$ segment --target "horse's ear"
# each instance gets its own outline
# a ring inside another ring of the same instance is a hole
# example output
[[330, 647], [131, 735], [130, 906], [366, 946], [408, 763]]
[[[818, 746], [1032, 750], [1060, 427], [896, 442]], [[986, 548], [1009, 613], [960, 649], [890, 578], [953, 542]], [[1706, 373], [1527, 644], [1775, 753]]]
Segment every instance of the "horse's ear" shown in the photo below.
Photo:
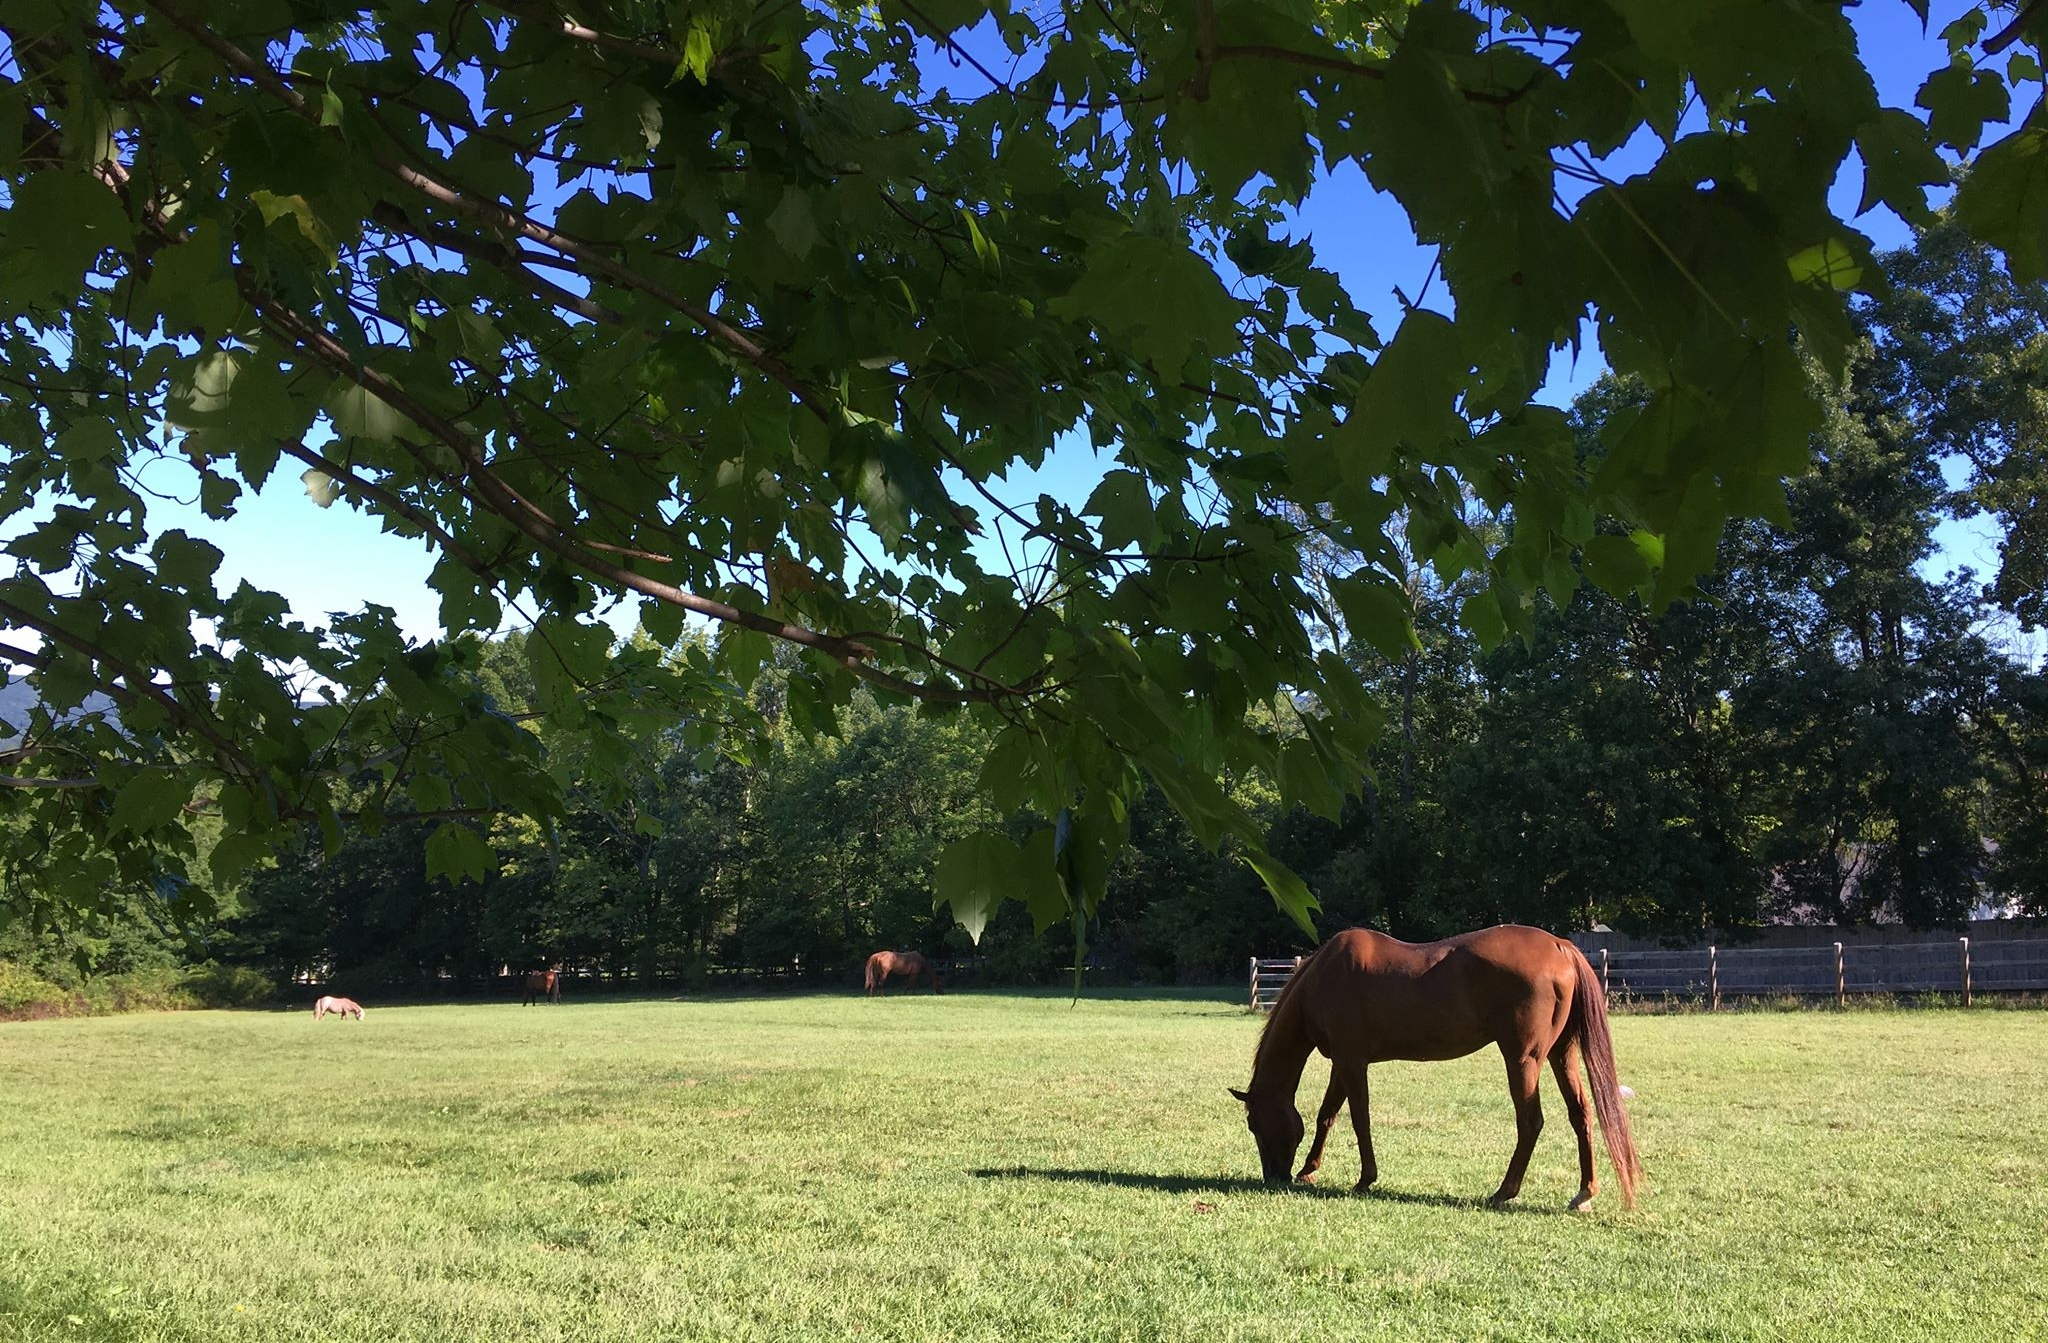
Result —
[[1250, 1099], [1248, 1093], [1242, 1090], [1235, 1088], [1228, 1088], [1229, 1094], [1239, 1101], [1248, 1104]]

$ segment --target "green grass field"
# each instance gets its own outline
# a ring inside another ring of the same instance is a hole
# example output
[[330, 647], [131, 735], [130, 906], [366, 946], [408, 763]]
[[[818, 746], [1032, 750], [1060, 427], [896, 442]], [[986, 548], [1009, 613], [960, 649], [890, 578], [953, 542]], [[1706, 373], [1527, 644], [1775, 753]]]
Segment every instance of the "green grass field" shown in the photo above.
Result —
[[[1266, 1190], [1228, 1085], [1244, 1081], [1258, 1023], [1234, 1006], [1196, 996], [1097, 1000], [961, 994], [868, 1002], [856, 997], [375, 1008], [360, 1026], [291, 1013], [192, 1013], [0, 1025], [0, 1339], [388, 1340], [1330, 1338], [1507, 1339], [2010, 1339], [2048, 1336], [2048, 1013], [1926, 1011], [1620, 1017], [1614, 1029], [1652, 1190], [1634, 1213], [1609, 1197], [1588, 1217], [1563, 1212], [1576, 1180], [1568, 1127], [1546, 1078], [1546, 1127], [1519, 1209], [1484, 1209], [1511, 1147], [1512, 1123], [1497, 1056], [1373, 1071], [1382, 1193], [1350, 1196], [1357, 1151], [1341, 1125], [1319, 1190]], [[1325, 1074], [1313, 1061], [1301, 1100], [1312, 1111]]]

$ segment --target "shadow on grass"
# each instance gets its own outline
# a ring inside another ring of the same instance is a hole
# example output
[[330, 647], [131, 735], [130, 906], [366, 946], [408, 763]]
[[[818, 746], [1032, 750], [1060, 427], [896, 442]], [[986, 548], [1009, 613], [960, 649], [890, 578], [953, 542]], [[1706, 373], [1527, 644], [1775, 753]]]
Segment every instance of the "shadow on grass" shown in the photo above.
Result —
[[[665, 1003], [684, 1005], [756, 1004], [760, 1003], [821, 1004], [961, 999], [966, 1001], [1007, 1000], [1048, 1003], [1060, 1007], [1140, 1002], [1170, 1004], [1180, 1009], [1167, 1015], [1249, 1017], [1240, 989], [1209, 986], [1087, 987], [1077, 1000], [1068, 987], [949, 984], [941, 995], [922, 987], [912, 991], [897, 987], [882, 995], [866, 995], [857, 979], [844, 983], [768, 984], [744, 986], [723, 984], [691, 990], [637, 984], [598, 985], [565, 978], [560, 1003], [534, 1003], [536, 1007]], [[492, 987], [427, 990], [406, 986], [358, 988], [354, 996], [367, 1007], [524, 1006], [524, 987], [509, 983]], [[306, 1015], [327, 986], [293, 986], [286, 996], [248, 1006], [251, 1011]]]
[[[1278, 1196], [1322, 1198], [1360, 1198], [1373, 1201], [1463, 1210], [1493, 1211], [1484, 1197], [1460, 1197], [1377, 1187], [1360, 1196], [1347, 1186], [1292, 1183], [1270, 1185], [1261, 1179], [1246, 1177], [1212, 1177], [1157, 1174], [1099, 1169], [1018, 1167], [980, 1168], [971, 1172], [976, 1179], [1032, 1180], [1093, 1185], [1174, 1194], [1213, 1192], [1236, 1193], [1268, 1193]], [[1499, 1211], [1514, 1213], [1543, 1213], [1551, 1210], [1514, 1203]]]
[[[1258, 1178], [1215, 1176], [1181, 1176], [1093, 1169], [1033, 1168], [1017, 1167], [975, 1169], [972, 1173], [976, 1179], [1029, 1180], [1085, 1184], [1177, 1194], [1205, 1192], [1269, 1192], [1269, 1186]], [[1270, 1186], [1270, 1192], [1327, 1195], [1333, 1191], [1303, 1185], [1285, 1186]]]

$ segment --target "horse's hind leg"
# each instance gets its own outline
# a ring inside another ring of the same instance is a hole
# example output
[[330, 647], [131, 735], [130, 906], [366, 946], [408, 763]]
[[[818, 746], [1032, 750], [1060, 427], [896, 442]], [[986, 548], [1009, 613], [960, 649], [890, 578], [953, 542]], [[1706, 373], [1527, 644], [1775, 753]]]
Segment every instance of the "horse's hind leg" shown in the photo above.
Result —
[[1516, 1111], [1517, 1141], [1501, 1185], [1489, 1201], [1496, 1207], [1504, 1205], [1518, 1195], [1543, 1122], [1538, 1088], [1543, 1058], [1540, 1048], [1514, 1041], [1503, 1041], [1501, 1046], [1507, 1069], [1510, 1095]]
[[1573, 1212], [1589, 1210], [1597, 1191], [1595, 1159], [1581, 1065], [1581, 1052], [1576, 1037], [1571, 1037], [1555, 1046], [1551, 1054], [1551, 1062], [1577, 1142], [1581, 1179], [1581, 1189], [1568, 1205]]
[[1300, 1182], [1311, 1183], [1320, 1167], [1326, 1142], [1345, 1101], [1345, 1091], [1338, 1072], [1333, 1064], [1331, 1076], [1317, 1119], [1315, 1133], [1311, 1148], [1296, 1178]]

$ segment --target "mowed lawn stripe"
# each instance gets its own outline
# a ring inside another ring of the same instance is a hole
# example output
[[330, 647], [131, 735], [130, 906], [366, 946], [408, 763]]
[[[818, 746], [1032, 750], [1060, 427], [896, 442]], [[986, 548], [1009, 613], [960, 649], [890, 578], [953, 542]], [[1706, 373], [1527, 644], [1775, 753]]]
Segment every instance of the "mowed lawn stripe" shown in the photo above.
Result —
[[[1616, 1018], [1616, 1046], [1651, 1184], [1639, 1210], [1565, 1214], [1577, 1175], [1561, 1104], [1546, 1080], [1546, 1128], [1517, 1209], [1484, 1210], [1513, 1142], [1499, 1057], [1375, 1067], [1373, 1112], [1383, 1192], [1355, 1198], [1356, 1148], [1341, 1122], [1318, 1190], [1265, 1190], [1231, 1085], [1243, 1085], [1259, 1022], [1206, 995], [1060, 996], [961, 994], [378, 1008], [363, 1022], [312, 1022], [308, 1013], [198, 1013], [0, 1026], [0, 1339], [502, 1339], [1060, 1338], [1874, 1339], [2035, 1337], [2047, 1315], [2048, 1013], [1908, 1011]], [[1312, 1113], [1325, 1075], [1313, 1061], [1300, 1100]]]

